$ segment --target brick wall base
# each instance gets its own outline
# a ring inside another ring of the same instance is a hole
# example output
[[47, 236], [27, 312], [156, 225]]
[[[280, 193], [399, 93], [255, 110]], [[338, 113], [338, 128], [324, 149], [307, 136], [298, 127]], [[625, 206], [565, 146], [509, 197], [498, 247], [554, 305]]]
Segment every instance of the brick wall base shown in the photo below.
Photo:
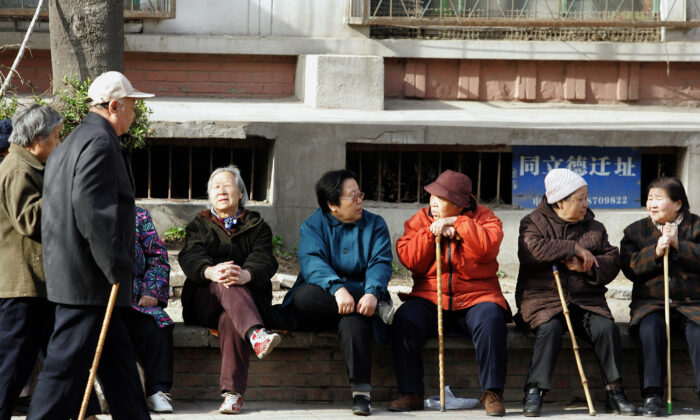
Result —
[[[285, 338], [280, 346], [263, 361], [252, 357], [246, 400], [295, 401], [348, 401], [351, 397], [345, 367], [335, 334], [323, 333], [310, 338], [308, 334], [293, 333]], [[171, 393], [175, 399], [219, 399], [219, 370], [220, 354], [218, 348], [176, 348], [174, 385]], [[479, 398], [481, 391], [473, 346], [467, 338], [449, 338], [445, 345], [445, 382], [458, 397]], [[554, 373], [554, 389], [547, 395], [546, 400], [566, 403], [586, 401], [567, 334]], [[518, 339], [510, 338], [505, 396], [506, 401], [521, 401], [531, 354], [533, 335], [524, 335]], [[396, 383], [391, 347], [387, 345], [375, 345], [372, 350], [372, 400], [387, 401], [397, 397]], [[673, 351], [673, 398], [682, 401], [696, 401], [694, 370], [688, 357], [685, 345], [677, 342]], [[581, 355], [592, 396], [597, 403], [604, 403], [605, 397], [599, 368], [591, 348], [582, 344]], [[630, 399], [638, 404], [641, 400], [636, 365], [636, 352], [628, 345], [631, 341], [628, 336], [623, 354], [624, 383]], [[437, 342], [433, 340], [428, 342], [424, 351], [425, 383], [427, 395], [436, 395], [439, 391]]]

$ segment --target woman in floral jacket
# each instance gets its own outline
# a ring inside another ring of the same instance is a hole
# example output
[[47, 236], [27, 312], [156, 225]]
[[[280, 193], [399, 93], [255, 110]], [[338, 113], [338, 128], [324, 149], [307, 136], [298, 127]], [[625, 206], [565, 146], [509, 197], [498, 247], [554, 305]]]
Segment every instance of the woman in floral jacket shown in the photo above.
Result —
[[135, 253], [136, 269], [133, 281], [132, 298], [132, 311], [123, 312], [123, 319], [129, 331], [135, 350], [141, 361], [145, 376], [147, 401], [149, 409], [155, 412], [172, 412], [169, 394], [172, 385], [173, 369], [173, 339], [172, 332], [175, 324], [165, 311], [169, 297], [169, 280], [170, 268], [167, 251], [154, 226], [149, 211], [136, 206], [136, 234]]

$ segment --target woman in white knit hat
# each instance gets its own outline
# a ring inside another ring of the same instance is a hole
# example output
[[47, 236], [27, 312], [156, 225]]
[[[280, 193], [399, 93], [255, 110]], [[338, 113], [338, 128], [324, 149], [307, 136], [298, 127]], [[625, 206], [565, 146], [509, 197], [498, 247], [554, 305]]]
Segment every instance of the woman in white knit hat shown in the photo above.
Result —
[[552, 267], [557, 264], [575, 333], [582, 339], [591, 343], [599, 363], [607, 393], [606, 411], [613, 411], [627, 415], [636, 415], [637, 408], [627, 401], [622, 384], [621, 342], [620, 334], [605, 299], [606, 285], [614, 279], [620, 270], [620, 259], [618, 248], [609, 244], [605, 227], [594, 219], [594, 213], [587, 207], [588, 188], [585, 179], [569, 169], [558, 168], [549, 172], [545, 179], [546, 194], [537, 208], [521, 220], [518, 247], [520, 265], [516, 291], [516, 301], [519, 313], [516, 317], [520, 324], [534, 331], [536, 338], [526, 383], [523, 410], [524, 416], [540, 416], [543, 395], [552, 388], [552, 374], [561, 346], [563, 334], [567, 329]]

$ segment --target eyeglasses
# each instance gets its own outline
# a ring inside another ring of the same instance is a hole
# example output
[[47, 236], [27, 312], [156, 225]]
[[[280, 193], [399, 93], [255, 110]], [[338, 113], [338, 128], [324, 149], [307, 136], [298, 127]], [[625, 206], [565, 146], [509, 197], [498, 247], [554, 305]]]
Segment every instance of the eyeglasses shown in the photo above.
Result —
[[348, 196], [341, 196], [338, 198], [345, 199], [350, 199], [354, 201], [358, 200], [363, 200], [365, 195], [365, 193], [363, 192], [354, 192], [352, 195]]

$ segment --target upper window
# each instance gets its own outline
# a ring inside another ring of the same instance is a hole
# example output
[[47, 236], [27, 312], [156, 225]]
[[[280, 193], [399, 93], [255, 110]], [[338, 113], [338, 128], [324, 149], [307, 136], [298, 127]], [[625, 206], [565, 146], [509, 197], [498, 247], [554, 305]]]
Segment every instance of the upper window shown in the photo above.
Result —
[[698, 13], [682, 13], [686, 1], [660, 0], [424, 0], [351, 0], [348, 13], [348, 23], [370, 26], [370, 35], [374, 38], [480, 39], [583, 41], [593, 41], [640, 42], [661, 40], [661, 27], [680, 29], [687, 29], [698, 26]]
[[[175, 17], [175, 0], [124, 0], [124, 20], [140, 19], [170, 19]], [[19, 18], [26, 17], [28, 18], [33, 16], [39, 1], [37, 0], [0, 0], [0, 16], [5, 17]], [[40, 17], [44, 18], [48, 18], [48, 1], [44, 1]]]

